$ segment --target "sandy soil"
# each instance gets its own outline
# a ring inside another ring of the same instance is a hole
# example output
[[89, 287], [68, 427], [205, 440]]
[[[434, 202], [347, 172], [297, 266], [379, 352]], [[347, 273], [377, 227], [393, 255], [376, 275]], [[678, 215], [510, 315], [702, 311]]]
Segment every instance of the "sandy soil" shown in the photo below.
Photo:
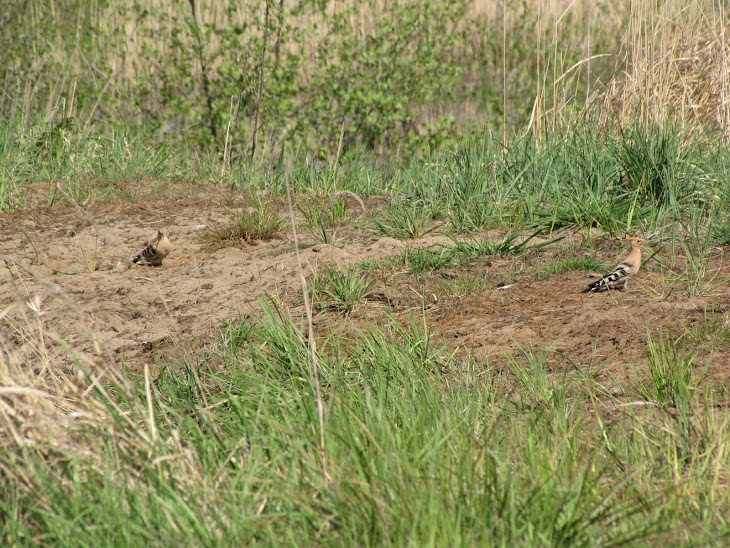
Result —
[[[66, 342], [77, 354], [99, 360], [99, 353], [135, 370], [181, 348], [195, 348], [205, 344], [225, 320], [252, 312], [265, 294], [278, 295], [296, 317], [302, 315], [300, 283], [290, 230], [273, 241], [211, 249], [202, 236], [206, 229], [228, 222], [239, 206], [226, 190], [214, 189], [202, 195], [144, 201], [140, 203], [100, 203], [85, 207], [63, 204], [0, 216], [0, 302], [4, 311], [0, 335], [39, 364], [66, 355], [58, 344], [56, 357], [34, 344], [33, 326], [41, 322], [47, 336]], [[402, 272], [374, 272], [378, 285], [368, 302], [350, 316], [318, 314], [316, 325], [325, 330], [335, 321], [347, 326], [384, 321], [388, 310], [404, 321], [424, 308], [435, 339], [458, 351], [473, 354], [480, 363], [496, 364], [523, 348], [552, 348], [548, 362], [553, 369], [584, 368], [591, 371], [607, 363], [600, 375], [621, 382], [646, 363], [646, 332], [666, 331], [678, 336], [711, 318], [730, 326], [730, 291], [725, 283], [730, 273], [727, 259], [718, 249], [711, 265], [716, 282], [700, 297], [688, 298], [677, 284], [669, 285], [649, 265], [632, 291], [603, 294], [580, 294], [590, 279], [582, 271], [559, 274], [537, 283], [521, 273], [546, 257], [498, 258], [467, 273], [485, 277], [484, 289], [456, 297], [448, 279], [464, 274], [464, 270], [416, 276]], [[439, 235], [408, 241], [380, 238], [365, 231], [356, 232], [340, 247], [320, 244], [302, 229], [302, 260], [314, 270], [324, 264], [344, 265], [397, 254], [407, 247], [434, 247], [449, 240]], [[175, 249], [159, 268], [123, 264], [114, 271], [112, 267], [133, 256], [160, 226], [168, 226]], [[725, 380], [730, 372], [730, 350], [727, 345], [700, 344], [702, 364], [709, 362], [709, 375]], [[619, 249], [608, 242], [597, 258], [611, 264]], [[40, 320], [31, 320], [33, 310], [41, 311]], [[86, 263], [96, 263], [100, 269], [89, 269]]]

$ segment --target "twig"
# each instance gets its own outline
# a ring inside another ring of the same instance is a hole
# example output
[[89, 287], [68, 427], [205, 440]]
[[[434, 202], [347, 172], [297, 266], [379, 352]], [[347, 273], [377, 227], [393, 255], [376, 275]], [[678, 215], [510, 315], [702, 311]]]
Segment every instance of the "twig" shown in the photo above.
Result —
[[276, 38], [274, 44], [274, 52], [275, 50], [274, 63], [272, 73], [275, 73], [278, 68], [280, 56], [281, 34], [282, 29], [283, 25], [283, 18], [284, 0], [280, 0], [277, 18], [277, 33]]
[[220, 146], [218, 142], [217, 128], [215, 122], [213, 100], [210, 88], [210, 82], [203, 54], [202, 32], [202, 25], [198, 20], [198, 16], [195, 3], [195, 0], [189, 0], [194, 21], [197, 30], [196, 34], [197, 48], [197, 52], [201, 69], [202, 81], [207, 103], [209, 128], [216, 146]]
[[234, 118], [233, 111], [233, 102], [235, 98], [231, 97], [231, 103], [229, 111], [229, 120], [227, 126], [222, 159], [220, 177], [222, 178], [224, 175], [226, 170], [229, 166], [230, 157], [229, 152], [230, 135], [231, 123]]
[[157, 430], [155, 420], [152, 397], [149, 370], [149, 364], [145, 362], [144, 367], [145, 391], [147, 399], [149, 420], [150, 436], [151, 442], [154, 443], [157, 441]]
[[319, 430], [320, 452], [324, 473], [325, 480], [329, 483], [330, 479], [327, 468], [324, 421], [323, 401], [321, 394], [319, 378], [319, 368], [316, 350], [316, 343], [314, 335], [312, 312], [309, 300], [309, 294], [299, 248], [292, 202], [289, 180], [288, 176], [285, 177], [286, 183], [288, 206], [294, 241], [295, 252], [297, 260], [299, 274], [302, 287], [304, 304], [307, 317], [308, 331], [308, 346], [310, 353], [312, 364], [312, 374], [315, 392], [318, 424]]
[[265, 17], [264, 24], [263, 41], [259, 66], [257, 97], [256, 102], [256, 107], [252, 132], [252, 142], [250, 156], [253, 161], [257, 143], [257, 134], [260, 117], [261, 98], [263, 89], [264, 69], [265, 60], [267, 45], [269, 25], [269, 0], [266, 0], [265, 5]]

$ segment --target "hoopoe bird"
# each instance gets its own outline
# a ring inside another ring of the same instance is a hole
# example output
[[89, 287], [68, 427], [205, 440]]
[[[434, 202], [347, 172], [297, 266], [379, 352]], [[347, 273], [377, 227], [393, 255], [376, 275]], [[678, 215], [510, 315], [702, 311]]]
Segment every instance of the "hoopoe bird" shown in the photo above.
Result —
[[636, 237], [627, 237], [619, 240], [630, 243], [631, 247], [629, 254], [610, 272], [606, 274], [582, 291], [583, 293], [594, 292], [598, 292], [605, 289], [624, 289], [630, 277], [638, 273], [642, 260], [641, 248], [645, 243], [644, 239]]
[[132, 259], [132, 263], [155, 266], [160, 266], [164, 258], [169, 254], [172, 249], [172, 244], [168, 238], [168, 233], [167, 229], [163, 227], [158, 229], [157, 236], [152, 240], [148, 242], [144, 248]]

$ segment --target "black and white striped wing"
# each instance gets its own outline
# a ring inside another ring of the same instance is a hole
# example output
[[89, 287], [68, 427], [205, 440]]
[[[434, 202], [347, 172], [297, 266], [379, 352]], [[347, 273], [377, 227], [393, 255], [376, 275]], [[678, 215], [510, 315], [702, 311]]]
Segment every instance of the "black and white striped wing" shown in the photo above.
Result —
[[611, 289], [624, 286], [631, 272], [631, 268], [630, 265], [624, 264], [619, 264], [615, 269], [598, 280], [585, 289], [582, 293], [597, 292], [606, 289]]
[[152, 264], [159, 262], [159, 258], [157, 256], [157, 248], [158, 240], [157, 238], [151, 242], [133, 259], [133, 263]]

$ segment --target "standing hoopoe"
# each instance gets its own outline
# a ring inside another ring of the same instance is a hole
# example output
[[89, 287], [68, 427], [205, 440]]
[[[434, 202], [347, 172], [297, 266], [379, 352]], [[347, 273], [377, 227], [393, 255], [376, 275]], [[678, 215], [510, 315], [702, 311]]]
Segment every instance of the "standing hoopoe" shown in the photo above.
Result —
[[628, 255], [611, 271], [582, 291], [583, 293], [592, 292], [598, 292], [604, 289], [624, 289], [630, 277], [638, 273], [641, 263], [641, 248], [645, 243], [644, 239], [636, 237], [627, 237], [620, 240], [631, 244], [631, 249]]
[[167, 228], [159, 228], [156, 237], [152, 240], [133, 258], [132, 262], [145, 265], [160, 266], [163, 260], [169, 253], [172, 249], [172, 245], [167, 236]]

